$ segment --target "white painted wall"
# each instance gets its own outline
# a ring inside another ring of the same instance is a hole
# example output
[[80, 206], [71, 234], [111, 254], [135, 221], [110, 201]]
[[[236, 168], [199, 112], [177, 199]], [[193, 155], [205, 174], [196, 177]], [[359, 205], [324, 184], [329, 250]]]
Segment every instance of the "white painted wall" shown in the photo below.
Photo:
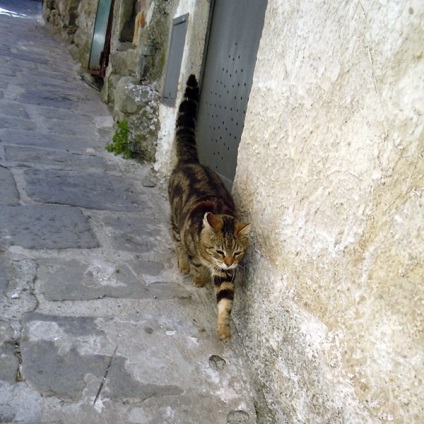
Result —
[[184, 53], [182, 60], [178, 96], [175, 107], [170, 107], [164, 104], [160, 105], [159, 112], [161, 127], [158, 136], [158, 143], [156, 155], [156, 160], [154, 164], [154, 169], [162, 175], [169, 175], [172, 169], [174, 158], [173, 145], [175, 133], [175, 123], [177, 115], [178, 106], [182, 96], [188, 76], [193, 72], [199, 78], [200, 73], [208, 21], [210, 3], [207, 1], [196, 2], [195, 0], [180, 0], [177, 4], [176, 11], [173, 18], [181, 16], [188, 13], [189, 15]]
[[240, 288], [234, 316], [250, 355], [264, 382], [268, 398], [275, 406], [282, 423], [361, 423], [372, 422], [419, 423], [424, 421], [424, 341], [423, 328], [424, 300], [424, 120], [424, 2], [417, 0], [335, 2], [326, 0], [268, 0], [268, 7], [239, 154], [234, 193], [242, 212], [254, 225], [253, 246], [248, 265], [248, 278]]

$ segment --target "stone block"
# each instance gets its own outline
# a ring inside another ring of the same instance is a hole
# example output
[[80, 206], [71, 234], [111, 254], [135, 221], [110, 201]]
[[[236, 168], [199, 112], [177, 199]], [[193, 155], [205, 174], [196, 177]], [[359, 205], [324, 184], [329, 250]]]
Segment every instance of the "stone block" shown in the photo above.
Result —
[[86, 152], [88, 146], [92, 147], [96, 145], [103, 148], [103, 145], [98, 142], [96, 143], [93, 139], [89, 139], [81, 136], [67, 136], [48, 133], [40, 133], [32, 131], [7, 129], [2, 131], [0, 135], [0, 141], [6, 145], [33, 146], [33, 147], [54, 149], [57, 151], [63, 151], [79, 153]]
[[138, 60], [138, 53], [136, 49], [128, 49], [124, 51], [118, 51], [111, 53], [110, 58], [110, 65], [112, 68], [114, 73], [122, 76], [129, 75], [136, 75], [137, 64]]
[[82, 212], [74, 207], [64, 206], [55, 206], [27, 205], [25, 206], [0, 206], [0, 245], [5, 246], [17, 245], [29, 249], [54, 249], [77, 248], [89, 248], [98, 247], [98, 242]]
[[[78, 168], [82, 169], [99, 170], [104, 170], [108, 168], [106, 161], [102, 157], [79, 154], [75, 153], [67, 152], [63, 150], [56, 150], [42, 149], [26, 146], [5, 146], [5, 156], [8, 161], [33, 164], [47, 164], [59, 166], [66, 169], [69, 168], [74, 169]], [[3, 186], [2, 181], [2, 172], [0, 167], [0, 203], [5, 204], [3, 200], [2, 191]], [[9, 186], [9, 190], [12, 190], [13, 186]]]
[[51, 203], [76, 206], [92, 209], [123, 211], [139, 211], [143, 209], [144, 204], [134, 186], [129, 182], [118, 177], [102, 173], [88, 172], [78, 172], [47, 170], [27, 170], [25, 173], [25, 179], [27, 183], [27, 194], [35, 200], [46, 203]]
[[0, 166], [0, 204], [5, 205], [17, 205], [19, 202], [19, 194], [17, 190], [16, 184], [13, 176], [9, 169]]
[[106, 231], [110, 236], [114, 249], [119, 250], [138, 253], [157, 252], [166, 247], [162, 240], [167, 240], [169, 236], [168, 228], [163, 225], [158, 225], [153, 219], [144, 217], [126, 217], [125, 221], [117, 217], [106, 217], [102, 220]]
[[155, 156], [157, 139], [157, 135], [159, 127], [158, 108], [159, 110], [158, 95], [154, 87], [140, 84], [132, 77], [122, 77], [116, 86], [115, 95], [114, 113], [115, 119], [119, 121], [125, 119], [127, 120], [129, 130], [128, 141], [128, 145], [132, 151], [148, 161], [153, 161]]
[[174, 282], [158, 281], [148, 284], [147, 278], [161, 279], [160, 273], [165, 269], [160, 262], [134, 261], [128, 263], [117, 261], [113, 263], [100, 259], [84, 260], [76, 260], [44, 259], [39, 261], [39, 269], [38, 276], [40, 283], [39, 289], [47, 300], [52, 301], [78, 300], [83, 301], [98, 299], [108, 297], [122, 299], [186, 299], [191, 297], [190, 292], [182, 286]]

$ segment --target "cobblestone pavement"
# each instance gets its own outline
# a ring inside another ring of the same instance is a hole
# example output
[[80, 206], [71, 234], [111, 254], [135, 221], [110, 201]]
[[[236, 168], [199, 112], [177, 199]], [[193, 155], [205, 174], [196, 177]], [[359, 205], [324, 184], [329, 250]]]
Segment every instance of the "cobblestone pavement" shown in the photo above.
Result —
[[218, 341], [215, 328], [216, 312], [211, 289], [196, 289], [178, 274], [168, 227], [168, 207], [163, 182], [157, 181], [148, 166], [116, 157], [104, 150], [113, 132], [111, 115], [97, 93], [79, 78], [77, 64], [72, 61], [66, 46], [57, 41], [40, 22], [38, 1], [0, 2], [0, 423], [173, 423], [256, 423], [254, 396], [247, 374], [247, 366], [237, 334], [228, 346]]

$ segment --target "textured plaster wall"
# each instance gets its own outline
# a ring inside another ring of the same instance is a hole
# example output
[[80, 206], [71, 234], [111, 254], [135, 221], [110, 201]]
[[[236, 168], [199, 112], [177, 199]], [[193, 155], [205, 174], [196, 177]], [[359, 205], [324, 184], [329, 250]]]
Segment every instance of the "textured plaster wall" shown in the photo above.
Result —
[[342, 2], [307, 0], [296, 1], [268, 0], [268, 7], [239, 154], [234, 193], [243, 213], [254, 224], [253, 247], [249, 259], [246, 281], [240, 287], [234, 316], [253, 362], [259, 371], [269, 400], [279, 415], [280, 422], [297, 423], [424, 423], [424, 283], [424, 4], [421, 0], [361, 1]]

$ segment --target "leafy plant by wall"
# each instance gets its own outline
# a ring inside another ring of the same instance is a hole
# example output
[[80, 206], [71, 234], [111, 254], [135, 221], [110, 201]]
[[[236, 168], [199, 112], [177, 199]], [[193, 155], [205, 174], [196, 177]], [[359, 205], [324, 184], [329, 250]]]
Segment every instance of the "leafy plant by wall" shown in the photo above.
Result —
[[113, 153], [116, 155], [122, 154], [123, 157], [127, 159], [133, 157], [133, 153], [130, 148], [128, 143], [129, 131], [127, 120], [124, 119], [118, 123], [117, 129], [115, 133], [112, 138], [112, 142], [106, 145], [106, 150]]

